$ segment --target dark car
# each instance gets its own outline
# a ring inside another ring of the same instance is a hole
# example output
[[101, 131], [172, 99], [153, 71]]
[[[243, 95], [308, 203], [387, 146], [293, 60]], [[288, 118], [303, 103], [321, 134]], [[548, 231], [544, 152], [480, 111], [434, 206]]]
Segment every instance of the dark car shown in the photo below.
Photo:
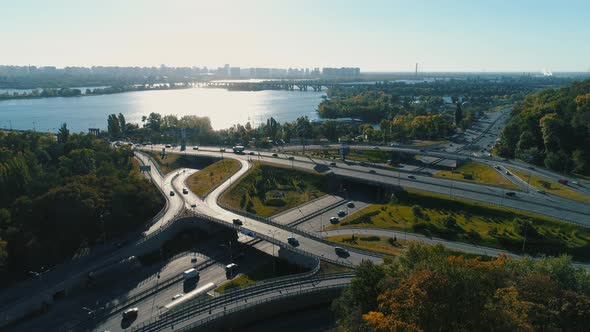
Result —
[[290, 160], [294, 160], [294, 158], [295, 157], [291, 156], [287, 158]]
[[409, 175], [408, 178], [411, 179], [416, 179], [415, 176], [411, 175]]
[[372, 169], [368, 171], [368, 172], [372, 174], [376, 174], [376, 171]]
[[506, 192], [506, 195], [512, 197], [516, 196], [516, 193], [514, 192]]
[[274, 153], [273, 152], [272, 157], [278, 157], [278, 154]]
[[330, 165], [331, 166], [335, 167], [336, 166], [338, 165], [334, 162], [331, 162]]
[[342, 257], [346, 257], [350, 256], [350, 254], [347, 250], [340, 247], [335, 247], [335, 251], [337, 255]]
[[233, 224], [237, 225], [241, 225], [239, 226], [243, 225], [243, 223], [240, 219], [236, 218], [232, 220]]

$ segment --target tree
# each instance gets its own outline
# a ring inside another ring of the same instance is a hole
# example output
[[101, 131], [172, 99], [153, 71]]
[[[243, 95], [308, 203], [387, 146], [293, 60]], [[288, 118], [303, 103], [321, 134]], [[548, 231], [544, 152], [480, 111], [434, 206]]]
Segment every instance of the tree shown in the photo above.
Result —
[[461, 125], [461, 123], [463, 119], [462, 108], [460, 103], [458, 102], [456, 102], [455, 119], [455, 123], [457, 126]]
[[119, 113], [118, 118], [118, 122], [120, 130], [123, 135], [126, 133], [126, 127], [127, 129], [126, 122], [124, 115], [121, 113]]
[[58, 131], [57, 136], [58, 143], [62, 143], [62, 144], [67, 142], [69, 138], [70, 134], [69, 130], [67, 128], [67, 124], [65, 123], [63, 123], [61, 127], [60, 127]]
[[160, 131], [160, 129], [162, 122], [162, 117], [160, 114], [152, 112], [153, 113], [150, 113], [146, 121], [146, 126], [153, 131], [158, 132]]
[[109, 133], [110, 136], [114, 139], [119, 139], [121, 136], [121, 129], [119, 119], [115, 114], [110, 114], [107, 120], [107, 129]]

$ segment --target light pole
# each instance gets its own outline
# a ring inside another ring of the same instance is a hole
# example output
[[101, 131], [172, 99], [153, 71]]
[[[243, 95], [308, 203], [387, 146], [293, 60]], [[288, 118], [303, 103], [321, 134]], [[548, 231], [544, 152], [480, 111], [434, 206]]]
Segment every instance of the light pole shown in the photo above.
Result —
[[275, 240], [275, 236], [277, 232], [277, 230], [270, 230], [269, 229], [268, 234], [272, 236], [273, 240], [272, 246], [273, 252], [272, 257], [273, 255], [273, 276], [274, 276], [276, 272], [275, 263], [275, 246], [274, 242]]

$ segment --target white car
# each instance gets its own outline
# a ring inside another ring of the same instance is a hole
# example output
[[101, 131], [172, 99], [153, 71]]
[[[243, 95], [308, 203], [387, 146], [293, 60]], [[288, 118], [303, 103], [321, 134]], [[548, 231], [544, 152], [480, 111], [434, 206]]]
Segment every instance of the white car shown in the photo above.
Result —
[[175, 295], [172, 297], [172, 300], [175, 300], [179, 298], [184, 296], [184, 294], [180, 293]]

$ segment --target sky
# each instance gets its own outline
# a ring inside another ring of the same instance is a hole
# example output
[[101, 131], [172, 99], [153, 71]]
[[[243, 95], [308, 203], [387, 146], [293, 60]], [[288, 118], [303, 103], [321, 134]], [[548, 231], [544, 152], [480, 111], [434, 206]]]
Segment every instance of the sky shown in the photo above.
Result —
[[590, 71], [590, 0], [357, 0], [123, 0], [77, 1], [63, 0], [0, 0], [0, 64], [19, 65], [87, 66], [98, 65], [139, 66], [200, 66], [217, 67], [226, 64], [243, 67], [311, 68], [316, 67], [360, 67], [363, 72], [378, 71], [413, 71], [417, 62], [421, 71], [528, 71]]

